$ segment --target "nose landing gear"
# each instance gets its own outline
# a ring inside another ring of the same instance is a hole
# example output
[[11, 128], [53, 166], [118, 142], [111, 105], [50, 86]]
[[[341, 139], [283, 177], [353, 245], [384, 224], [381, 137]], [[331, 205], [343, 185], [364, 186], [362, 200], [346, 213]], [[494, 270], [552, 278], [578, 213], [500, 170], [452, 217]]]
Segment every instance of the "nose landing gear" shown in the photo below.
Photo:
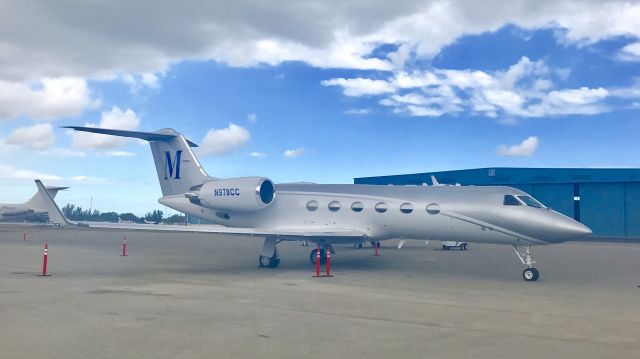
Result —
[[514, 250], [516, 254], [522, 263], [528, 267], [524, 270], [522, 274], [525, 281], [534, 281], [538, 280], [539, 276], [539, 271], [535, 268], [533, 266], [535, 263], [530, 253], [530, 246], [528, 245], [525, 246], [521, 245], [514, 245]]

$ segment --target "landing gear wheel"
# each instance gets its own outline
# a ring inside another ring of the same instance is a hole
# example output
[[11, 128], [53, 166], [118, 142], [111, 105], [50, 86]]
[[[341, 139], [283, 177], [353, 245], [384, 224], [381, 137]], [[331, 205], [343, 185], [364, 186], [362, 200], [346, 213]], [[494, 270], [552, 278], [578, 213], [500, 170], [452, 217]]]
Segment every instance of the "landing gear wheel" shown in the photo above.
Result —
[[280, 258], [278, 257], [269, 257], [260, 255], [259, 258], [259, 266], [263, 268], [275, 268], [279, 266], [280, 262]]
[[449, 250], [450, 247], [443, 244], [442, 247], [443, 250]]
[[[315, 265], [316, 263], [317, 253], [317, 249], [313, 249], [310, 254], [310, 260], [311, 264]], [[326, 262], [326, 253], [325, 249], [320, 249], [320, 262], [323, 266]]]
[[467, 251], [468, 249], [468, 243], [463, 243], [461, 247], [462, 247], [462, 250]]
[[354, 243], [354, 248], [357, 249], [361, 249], [363, 248], [363, 244], [361, 242], [359, 243]]
[[535, 268], [528, 268], [524, 270], [522, 275], [526, 282], [527, 281], [536, 281], [539, 277], [539, 271]]
[[274, 268], [278, 267], [280, 263], [280, 259], [278, 255], [277, 249], [276, 249], [271, 257], [260, 255], [259, 256], [259, 266], [263, 268]]

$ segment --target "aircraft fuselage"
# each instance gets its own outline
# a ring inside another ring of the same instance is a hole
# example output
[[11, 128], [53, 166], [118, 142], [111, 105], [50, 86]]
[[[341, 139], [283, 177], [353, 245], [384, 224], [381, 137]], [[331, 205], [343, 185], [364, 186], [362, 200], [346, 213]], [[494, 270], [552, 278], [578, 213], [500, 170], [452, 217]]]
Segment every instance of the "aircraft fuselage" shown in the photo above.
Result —
[[276, 194], [272, 204], [260, 210], [248, 212], [234, 212], [203, 207], [189, 202], [183, 195], [162, 197], [159, 202], [176, 210], [230, 227], [277, 228], [283, 229], [294, 228], [345, 228], [358, 230], [366, 235], [370, 240], [409, 239], [453, 240], [502, 244], [545, 244], [565, 241], [587, 232], [587, 228], [572, 219], [550, 209], [525, 206], [504, 206], [504, 195], [518, 195], [529, 196], [525, 192], [508, 187], [441, 186], [326, 185], [302, 183], [276, 185]]

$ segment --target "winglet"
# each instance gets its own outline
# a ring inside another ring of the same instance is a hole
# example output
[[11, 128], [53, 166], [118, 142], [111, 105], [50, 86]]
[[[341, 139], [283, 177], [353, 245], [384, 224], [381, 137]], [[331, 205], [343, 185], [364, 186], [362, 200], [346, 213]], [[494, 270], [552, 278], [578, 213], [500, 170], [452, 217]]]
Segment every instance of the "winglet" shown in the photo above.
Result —
[[62, 212], [53, 199], [51, 195], [47, 190], [40, 180], [36, 179], [35, 181], [38, 189], [38, 192], [42, 202], [42, 204], [48, 212], [50, 222], [57, 223], [63, 226], [73, 225], [70, 221], [68, 221]]

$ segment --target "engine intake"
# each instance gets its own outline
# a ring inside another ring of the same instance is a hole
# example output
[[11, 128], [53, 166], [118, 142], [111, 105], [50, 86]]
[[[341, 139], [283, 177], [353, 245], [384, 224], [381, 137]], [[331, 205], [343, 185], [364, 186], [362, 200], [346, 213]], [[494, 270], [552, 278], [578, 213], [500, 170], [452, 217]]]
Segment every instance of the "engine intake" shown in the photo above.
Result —
[[185, 193], [185, 197], [192, 203], [205, 207], [218, 210], [229, 211], [252, 211], [264, 208], [272, 203], [275, 197], [275, 188], [272, 181], [266, 178], [258, 177], [244, 177], [210, 181], [198, 186], [192, 188], [192, 191]]

